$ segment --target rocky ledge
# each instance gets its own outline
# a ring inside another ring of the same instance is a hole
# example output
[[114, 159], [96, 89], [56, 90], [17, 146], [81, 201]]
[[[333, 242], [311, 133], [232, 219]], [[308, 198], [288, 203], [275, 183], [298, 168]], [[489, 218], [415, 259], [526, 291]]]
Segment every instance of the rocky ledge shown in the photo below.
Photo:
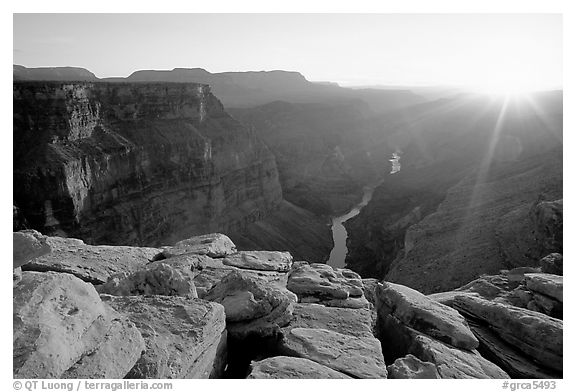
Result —
[[[13, 374], [15, 378], [415, 378], [461, 378], [562, 377], [562, 322], [547, 304], [562, 302], [562, 277], [531, 270], [522, 274], [508, 272], [515, 289], [498, 285], [496, 276], [452, 292], [429, 297], [402, 285], [365, 279], [350, 270], [293, 260], [288, 252], [256, 251], [237, 251], [234, 243], [222, 233], [195, 237], [161, 248], [143, 248], [87, 245], [78, 240], [44, 236], [34, 231], [14, 232], [14, 288]], [[548, 268], [562, 269], [555, 255], [542, 262]]]

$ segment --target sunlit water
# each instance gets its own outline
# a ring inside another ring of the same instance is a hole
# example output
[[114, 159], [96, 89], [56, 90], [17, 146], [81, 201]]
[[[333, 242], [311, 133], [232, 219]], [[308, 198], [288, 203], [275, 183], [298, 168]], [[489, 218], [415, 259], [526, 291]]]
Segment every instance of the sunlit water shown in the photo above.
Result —
[[[351, 209], [347, 214], [332, 218], [332, 230], [334, 246], [331, 252], [327, 264], [336, 268], [345, 268], [345, 259], [348, 251], [346, 243], [347, 237], [348, 236], [347, 231], [343, 224], [346, 221], [359, 214], [362, 208], [367, 205], [372, 198], [375, 189], [381, 182], [374, 185], [364, 187], [362, 201]], [[399, 152], [394, 152], [390, 161], [392, 166], [391, 169], [390, 174], [394, 174], [400, 171], [400, 157]]]

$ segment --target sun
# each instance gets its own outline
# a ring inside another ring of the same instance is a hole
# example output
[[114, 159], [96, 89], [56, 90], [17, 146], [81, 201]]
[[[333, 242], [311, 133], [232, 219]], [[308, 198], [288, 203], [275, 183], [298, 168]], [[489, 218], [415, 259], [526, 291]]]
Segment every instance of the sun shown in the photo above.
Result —
[[525, 66], [513, 66], [513, 64], [499, 64], [499, 68], [493, 67], [480, 67], [474, 72], [468, 73], [468, 79], [465, 84], [467, 85], [469, 90], [494, 97], [524, 97], [538, 91], [548, 90], [552, 89], [543, 73]]

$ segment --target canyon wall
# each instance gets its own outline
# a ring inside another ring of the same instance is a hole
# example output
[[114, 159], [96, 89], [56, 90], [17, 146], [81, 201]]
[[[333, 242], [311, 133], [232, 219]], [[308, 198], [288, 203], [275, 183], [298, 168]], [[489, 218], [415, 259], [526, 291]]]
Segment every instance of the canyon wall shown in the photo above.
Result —
[[[283, 201], [274, 157], [252, 132], [228, 115], [207, 85], [188, 83], [15, 82], [13, 88], [14, 120], [14, 203], [21, 217], [29, 226], [48, 234], [62, 234], [81, 238], [90, 243], [124, 244], [153, 246], [208, 232], [241, 233], [251, 224], [264, 218], [279, 208]], [[327, 229], [324, 237], [330, 238]]]
[[[453, 289], [485, 273], [497, 273], [500, 269], [534, 265], [548, 252], [561, 252], [562, 213], [561, 202], [540, 213], [538, 203], [553, 203], [562, 198], [562, 95], [559, 91], [532, 96], [529, 100], [500, 100], [463, 96], [422, 105], [409, 111], [388, 117], [389, 143], [396, 144], [402, 152], [402, 170], [388, 177], [376, 190], [371, 201], [359, 214], [344, 224], [349, 232], [346, 265], [362, 275], [404, 284], [426, 293]], [[552, 215], [552, 223], [539, 219], [539, 215]]]

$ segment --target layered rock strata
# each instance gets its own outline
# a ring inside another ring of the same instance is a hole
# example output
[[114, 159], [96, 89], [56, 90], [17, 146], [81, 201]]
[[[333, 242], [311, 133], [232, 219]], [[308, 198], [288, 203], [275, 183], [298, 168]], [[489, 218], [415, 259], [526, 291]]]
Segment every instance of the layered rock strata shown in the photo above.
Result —
[[[20, 82], [13, 84], [14, 124], [14, 203], [20, 222], [45, 234], [80, 238], [90, 244], [115, 244], [145, 246], [156, 246], [215, 231], [224, 232], [257, 245], [246, 249], [271, 249], [289, 250], [299, 257], [321, 262], [327, 257], [331, 243], [330, 232], [318, 218], [288, 206], [283, 199], [274, 156], [253, 133], [229, 115], [207, 85], [191, 83]], [[266, 223], [278, 233], [272, 245], [246, 229], [273, 213], [282, 215]], [[307, 234], [295, 241], [289, 240], [294, 233], [285, 222], [300, 222], [303, 218], [315, 223], [302, 228]], [[312, 248], [313, 240], [321, 243], [321, 252]], [[309, 245], [297, 249], [294, 241]]]
[[[503, 271], [498, 275], [490, 275], [484, 276], [458, 289], [449, 292], [432, 294], [429, 297], [453, 307], [464, 315], [472, 331], [480, 343], [478, 349], [484, 356], [500, 366], [513, 378], [561, 378], [563, 358], [563, 324], [562, 320], [563, 308], [563, 281], [562, 276], [541, 273], [533, 269], [517, 268], [509, 271]], [[543, 259], [558, 259], [562, 255], [553, 255]], [[545, 267], [549, 262], [544, 262]]]

